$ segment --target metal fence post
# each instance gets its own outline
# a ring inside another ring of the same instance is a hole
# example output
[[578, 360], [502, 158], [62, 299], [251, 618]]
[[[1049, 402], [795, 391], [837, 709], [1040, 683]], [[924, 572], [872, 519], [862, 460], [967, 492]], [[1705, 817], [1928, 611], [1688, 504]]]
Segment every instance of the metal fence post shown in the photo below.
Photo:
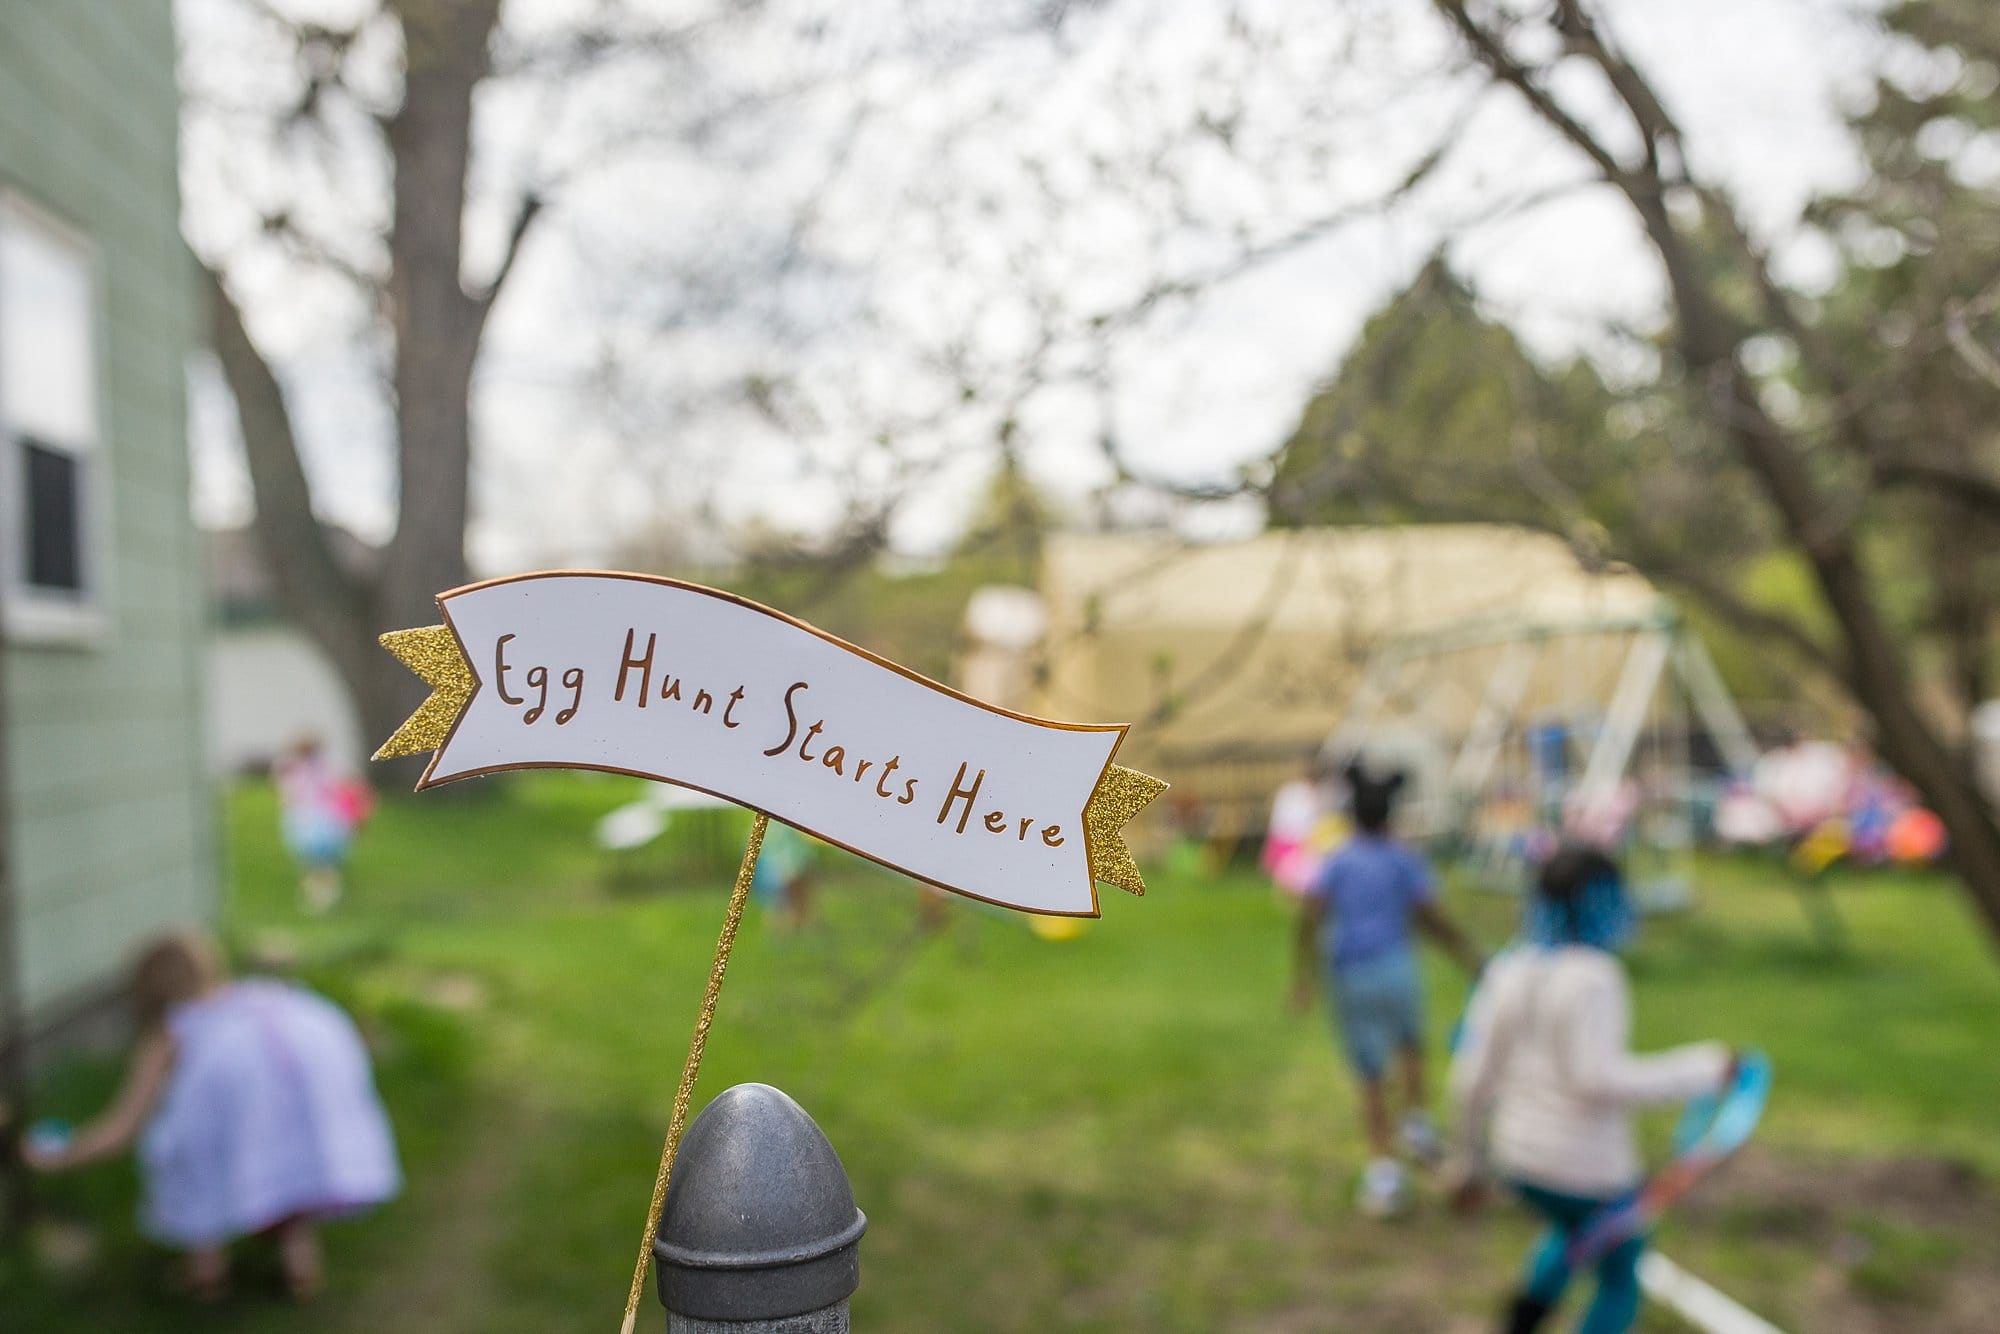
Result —
[[670, 1334], [848, 1334], [848, 1298], [858, 1285], [858, 1243], [866, 1225], [838, 1156], [818, 1125], [794, 1100], [776, 1088], [755, 1083], [733, 1086], [714, 1099], [689, 1126], [680, 1147], [654, 1244], [657, 1289]]

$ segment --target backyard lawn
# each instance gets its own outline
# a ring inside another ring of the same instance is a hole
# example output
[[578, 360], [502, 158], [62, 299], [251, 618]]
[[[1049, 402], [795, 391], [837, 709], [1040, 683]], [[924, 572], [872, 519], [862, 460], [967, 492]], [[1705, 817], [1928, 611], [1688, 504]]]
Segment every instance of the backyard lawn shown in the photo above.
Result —
[[[842, 1155], [868, 1217], [857, 1330], [1484, 1330], [1530, 1230], [1507, 1209], [1472, 1224], [1450, 1220], [1434, 1200], [1399, 1224], [1365, 1223], [1349, 1207], [1360, 1156], [1352, 1099], [1321, 1021], [1283, 1008], [1291, 923], [1254, 873], [1152, 867], [1145, 900], [1105, 890], [1105, 917], [1073, 941], [1041, 941], [1018, 918], [956, 902], [944, 932], [924, 934], [913, 884], [829, 852], [817, 923], [791, 933], [751, 915], [732, 965], [697, 1101], [746, 1079], [784, 1087], [816, 1117]], [[593, 821], [639, 791], [633, 780], [547, 774], [494, 785], [472, 801], [437, 795], [387, 804], [358, 844], [348, 899], [324, 919], [300, 914], [267, 788], [244, 786], [228, 800], [229, 941], [239, 960], [293, 971], [353, 1008], [372, 1037], [412, 1183], [405, 1198], [370, 1218], [331, 1229], [331, 1290], [314, 1309], [298, 1312], [265, 1295], [272, 1262], [252, 1254], [235, 1301], [212, 1313], [160, 1297], [161, 1260], [132, 1233], [130, 1167], [112, 1165], [47, 1185], [40, 1251], [0, 1247], [0, 1328], [40, 1331], [613, 1331], [616, 1327], [668, 1108], [720, 921], [738, 828], [719, 828], [621, 864], [594, 849]], [[1669, 1222], [1661, 1246], [1684, 1264], [1790, 1331], [1994, 1330], [2000, 1319], [2000, 963], [1941, 878], [1855, 874], [1832, 890], [1855, 942], [1845, 958], [1822, 953], [1783, 878], [1755, 862], [1707, 866], [1698, 912], [1651, 923], [1632, 962], [1642, 1043], [1713, 1037], [1769, 1050], [1779, 1072], [1776, 1099], [1756, 1145]], [[73, 1117], [90, 1112], [116, 1069], [87, 1061], [52, 1075], [40, 1111]], [[1454, 888], [1452, 903], [1494, 945], [1512, 918], [1505, 898]], [[1442, 1034], [1463, 1001], [1463, 980], [1431, 960], [1432, 1030]], [[1646, 1329], [1681, 1328], [1654, 1312]]]

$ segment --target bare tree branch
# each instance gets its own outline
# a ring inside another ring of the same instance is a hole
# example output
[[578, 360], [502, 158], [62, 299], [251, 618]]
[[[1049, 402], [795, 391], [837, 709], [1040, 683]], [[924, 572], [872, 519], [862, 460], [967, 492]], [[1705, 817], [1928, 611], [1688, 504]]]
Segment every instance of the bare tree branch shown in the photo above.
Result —
[[363, 292], [379, 298], [387, 281], [382, 273], [363, 262], [342, 253], [333, 243], [309, 231], [293, 212], [281, 211], [267, 216], [262, 223], [265, 234], [277, 240], [292, 256], [306, 263], [333, 273]]
[[491, 279], [475, 296], [483, 320], [497, 300], [508, 278], [512, 273], [526, 237], [546, 205], [537, 192], [530, 190], [523, 194], [517, 206], [500, 260]]
[[1093, 326], [1101, 328], [1138, 321], [1165, 301], [1201, 294], [1321, 241], [1358, 222], [1380, 219], [1386, 211], [1406, 200], [1440, 172], [1478, 107], [1478, 98], [1468, 99], [1452, 118], [1450, 126], [1432, 149], [1423, 155], [1387, 191], [1324, 214], [1271, 239], [1250, 244], [1222, 264], [1155, 283], [1134, 300], [1113, 311], [1091, 317]]
[[1991, 519], [2000, 520], [2000, 480], [1982, 472], [1935, 458], [1895, 457], [1877, 460], [1874, 470], [1874, 477], [1883, 484], [1921, 487]]
[[1501, 39], [1472, 18], [1463, 0], [1434, 0], [1435, 6], [1468, 45], [1477, 59], [1497, 78], [1515, 89], [1546, 122], [1593, 162], [1607, 181], [1623, 186], [1629, 176], [1626, 169], [1610, 151], [1544, 89], [1532, 71], [1509, 55]]
[[1625, 105], [1643, 143], [1646, 173], [1659, 174], [1664, 170], [1659, 149], [1663, 143], [1672, 146], [1678, 161], [1681, 155], [1680, 132], [1676, 123], [1634, 68], [1610, 47], [1600, 28], [1579, 0], [1556, 0], [1555, 25], [1571, 51], [1582, 55], [1602, 71], [1617, 97]]
[[314, 513], [309, 488], [279, 381], [247, 333], [243, 317], [220, 274], [205, 264], [199, 266], [207, 290], [210, 341], [236, 405], [244, 449], [256, 496], [255, 527], [278, 590], [286, 605], [306, 617], [308, 631], [337, 662], [352, 664], [370, 644], [361, 589], [336, 560], [326, 530]]
[[1798, 658], [1838, 682], [1850, 680], [1847, 664], [1841, 656], [1789, 615], [1751, 603], [1726, 583], [1693, 562], [1672, 555], [1662, 544], [1628, 539], [1626, 556], [1631, 564], [1664, 584], [1681, 589], [1753, 642], [1776, 641], [1790, 649]]
[[1951, 302], [1947, 304], [1945, 326], [1950, 345], [1969, 369], [1988, 384], [2000, 389], [2000, 361], [1971, 334], [1970, 319], [1974, 309], [1990, 304], [2000, 288], [1995, 288], [1975, 302]]

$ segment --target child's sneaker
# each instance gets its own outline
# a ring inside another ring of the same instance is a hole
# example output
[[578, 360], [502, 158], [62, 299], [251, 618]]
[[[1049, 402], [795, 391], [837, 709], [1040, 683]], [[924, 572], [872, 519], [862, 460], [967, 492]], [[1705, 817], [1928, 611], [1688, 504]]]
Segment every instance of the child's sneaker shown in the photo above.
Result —
[[1441, 1163], [1444, 1156], [1442, 1139], [1428, 1113], [1422, 1110], [1411, 1110], [1402, 1119], [1400, 1136], [1404, 1150], [1415, 1161], [1425, 1167], [1435, 1167]]
[[1378, 1219], [1389, 1218], [1401, 1212], [1406, 1202], [1407, 1188], [1405, 1174], [1400, 1163], [1394, 1159], [1383, 1158], [1372, 1161], [1362, 1175], [1357, 1196], [1356, 1208], [1366, 1217]]

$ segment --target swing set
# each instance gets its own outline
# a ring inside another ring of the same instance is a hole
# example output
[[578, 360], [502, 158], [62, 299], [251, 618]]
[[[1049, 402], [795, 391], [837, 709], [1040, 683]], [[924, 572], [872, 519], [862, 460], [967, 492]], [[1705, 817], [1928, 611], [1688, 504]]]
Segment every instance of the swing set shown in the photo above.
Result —
[[1342, 722], [1325, 745], [1328, 756], [1367, 755], [1372, 765], [1401, 767], [1413, 780], [1404, 818], [1407, 831], [1462, 859], [1486, 888], [1518, 893], [1530, 865], [1562, 836], [1580, 836], [1624, 854], [1636, 902], [1647, 912], [1684, 908], [1692, 902], [1692, 849], [1709, 827], [1716, 798], [1726, 777], [1749, 774], [1759, 755], [1748, 728], [1703, 645], [1671, 607], [1662, 602], [1645, 614], [1488, 622], [1392, 640], [1375, 651]]

